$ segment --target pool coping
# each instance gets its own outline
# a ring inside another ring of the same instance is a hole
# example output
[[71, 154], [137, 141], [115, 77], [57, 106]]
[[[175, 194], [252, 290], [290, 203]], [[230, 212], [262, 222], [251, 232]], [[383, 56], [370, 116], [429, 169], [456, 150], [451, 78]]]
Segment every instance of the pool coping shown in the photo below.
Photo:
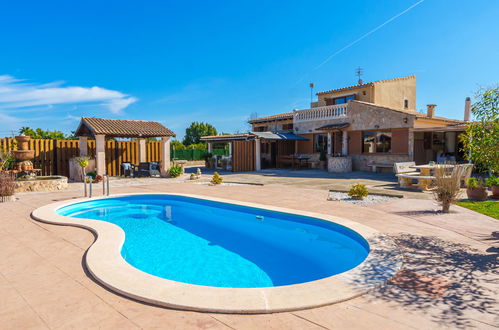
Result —
[[[273, 206], [191, 194], [171, 193], [129, 193], [91, 198], [82, 198], [53, 203], [38, 208], [31, 213], [32, 218], [45, 223], [80, 227], [92, 231], [96, 236], [96, 240], [88, 249], [84, 260], [88, 270], [95, 279], [109, 289], [130, 298], [152, 304], [171, 308], [195, 311], [226, 313], [240, 313], [247, 314], [270, 313], [299, 310], [322, 306], [340, 302], [354, 298], [386, 283], [402, 266], [403, 256], [397, 245], [387, 236], [369, 227], [350, 220], [334, 216]], [[121, 249], [125, 239], [125, 233], [119, 226], [105, 221], [62, 216], [55, 211], [62, 207], [81, 202], [134, 195], [174, 195], [194, 198], [307, 216], [333, 222], [351, 229], [363, 236], [370, 246], [370, 253], [363, 262], [351, 270], [319, 280], [293, 285], [259, 288], [230, 288], [202, 286], [173, 281], [155, 276], [142, 271], [127, 263], [121, 255]]]

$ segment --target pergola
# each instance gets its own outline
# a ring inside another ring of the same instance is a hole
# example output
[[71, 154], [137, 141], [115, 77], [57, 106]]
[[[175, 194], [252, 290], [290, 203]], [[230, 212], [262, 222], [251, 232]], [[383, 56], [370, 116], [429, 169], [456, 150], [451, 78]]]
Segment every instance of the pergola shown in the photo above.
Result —
[[82, 117], [75, 134], [80, 139], [80, 156], [88, 156], [88, 147], [87, 143], [88, 137], [94, 137], [96, 142], [96, 168], [97, 174], [102, 175], [106, 173], [105, 146], [105, 138], [137, 138], [139, 147], [139, 162], [146, 162], [146, 138], [157, 137], [161, 137], [161, 154], [162, 158], [161, 169], [162, 176], [166, 176], [170, 167], [170, 138], [176, 136], [174, 132], [164, 126], [160, 123], [156, 121], [125, 120]]

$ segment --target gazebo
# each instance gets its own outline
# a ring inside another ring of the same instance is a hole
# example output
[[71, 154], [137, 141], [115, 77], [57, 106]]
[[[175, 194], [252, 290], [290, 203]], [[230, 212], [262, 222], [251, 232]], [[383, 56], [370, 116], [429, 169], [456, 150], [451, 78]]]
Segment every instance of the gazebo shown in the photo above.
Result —
[[96, 168], [97, 174], [101, 175], [106, 174], [105, 143], [105, 138], [138, 138], [139, 162], [146, 162], [146, 138], [157, 137], [161, 137], [161, 154], [162, 158], [161, 169], [161, 175], [166, 176], [170, 167], [170, 138], [176, 136], [175, 133], [160, 123], [156, 121], [124, 120], [89, 117], [82, 117], [77, 129], [75, 135], [79, 137], [80, 145], [80, 156], [88, 156], [88, 145], [87, 143], [88, 137], [94, 137], [96, 142]]

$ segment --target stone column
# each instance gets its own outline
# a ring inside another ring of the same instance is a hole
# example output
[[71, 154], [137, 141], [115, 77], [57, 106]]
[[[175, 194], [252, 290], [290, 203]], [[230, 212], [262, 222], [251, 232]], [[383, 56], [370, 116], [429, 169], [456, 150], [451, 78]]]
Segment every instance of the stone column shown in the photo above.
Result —
[[161, 142], [161, 154], [162, 158], [161, 167], [160, 172], [161, 170], [161, 176], [165, 177], [168, 176], [168, 172], [171, 166], [170, 165], [170, 137], [162, 137]]
[[141, 162], [145, 162], [147, 161], [146, 152], [146, 140], [143, 138], [139, 138], [138, 141], [138, 155], [139, 163]]
[[210, 142], [209, 141], [207, 147], [208, 149], [208, 153], [212, 153], [212, 143]]
[[96, 170], [98, 175], [102, 175], [106, 174], [106, 170], [105, 149], [105, 135], [95, 135], [96, 143]]
[[229, 156], [232, 157], [232, 155], [233, 143], [231, 142], [228, 143], [229, 152]]
[[328, 131], [330, 132], [327, 132], [327, 155], [330, 156], [331, 156], [332, 152], [332, 144], [333, 140], [332, 139], [332, 132]]
[[261, 152], [260, 143], [260, 139], [255, 139], [255, 169], [256, 171], [260, 171], [261, 169]]
[[342, 154], [343, 156], [347, 156], [348, 154], [348, 136], [347, 131], [342, 131]]
[[414, 160], [414, 133], [412, 129], [409, 129], [408, 132], [408, 155], [410, 159], [410, 160]]
[[87, 140], [88, 142], [88, 137], [84, 136], [80, 136], [79, 139], [80, 156], [87, 156], [88, 154], [88, 145]]

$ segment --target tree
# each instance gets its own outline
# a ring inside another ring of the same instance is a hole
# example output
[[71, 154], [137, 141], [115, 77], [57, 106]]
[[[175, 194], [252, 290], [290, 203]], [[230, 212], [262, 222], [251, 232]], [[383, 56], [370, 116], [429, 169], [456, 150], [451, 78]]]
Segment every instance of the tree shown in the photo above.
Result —
[[75, 139], [74, 135], [66, 135], [62, 132], [57, 130], [52, 131], [48, 130], [44, 130], [40, 128], [33, 129], [29, 127], [23, 127], [19, 130], [19, 134], [23, 134], [27, 136], [29, 136], [34, 139], [54, 139], [58, 140], [67, 139]]
[[200, 143], [200, 137], [205, 136], [217, 135], [217, 131], [214, 126], [207, 123], [201, 122], [193, 122], [187, 129], [186, 127], [186, 132], [185, 136], [183, 140], [183, 144], [187, 146], [187, 145], [196, 144]]
[[463, 145], [463, 149], [468, 159], [490, 171], [499, 172], [499, 86], [489, 88], [481, 89], [476, 93], [475, 101], [471, 109], [474, 121], [470, 122], [465, 132], [461, 138]]

